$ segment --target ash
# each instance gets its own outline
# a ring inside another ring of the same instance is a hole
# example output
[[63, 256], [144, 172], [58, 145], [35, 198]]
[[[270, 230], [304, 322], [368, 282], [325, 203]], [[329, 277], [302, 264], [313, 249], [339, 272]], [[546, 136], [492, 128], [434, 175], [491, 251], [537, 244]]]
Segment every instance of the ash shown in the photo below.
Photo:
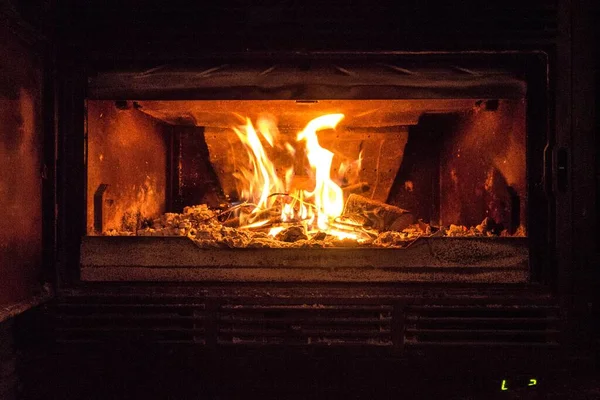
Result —
[[498, 236], [525, 236], [524, 230], [520, 228], [514, 235], [510, 235], [505, 231], [495, 234], [493, 222], [488, 218], [475, 227], [468, 228], [460, 225], [453, 225], [437, 228], [420, 221], [407, 227], [400, 231], [387, 231], [379, 232], [370, 239], [359, 242], [353, 239], [340, 239], [325, 232], [319, 232], [309, 238], [296, 226], [291, 226], [274, 236], [270, 236], [264, 231], [230, 227], [225, 226], [217, 219], [219, 212], [211, 209], [207, 205], [203, 204], [184, 208], [183, 213], [166, 213], [155, 219], [148, 221], [148, 226], [135, 232], [124, 230], [111, 230], [102, 234], [110, 236], [187, 236], [202, 248], [316, 248], [339, 247], [365, 247], [398, 248], [406, 247], [420, 237], [425, 236], [462, 236], [467, 237]]

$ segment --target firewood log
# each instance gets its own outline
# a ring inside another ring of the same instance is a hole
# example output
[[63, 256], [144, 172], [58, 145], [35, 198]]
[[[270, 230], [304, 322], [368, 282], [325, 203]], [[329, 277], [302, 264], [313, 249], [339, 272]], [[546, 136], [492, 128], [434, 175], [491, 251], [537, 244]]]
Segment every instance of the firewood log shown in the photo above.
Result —
[[350, 194], [346, 202], [343, 215], [361, 215], [367, 218], [370, 223], [370, 227], [382, 231], [400, 231], [415, 222], [413, 214], [406, 210], [379, 201], [373, 200], [357, 194]]
[[[250, 215], [249, 218], [252, 223], [267, 219], [271, 222], [268, 223], [277, 222], [280, 218], [280, 211], [278, 211], [276, 207], [271, 207], [271, 208], [259, 211], [255, 214]], [[222, 222], [222, 226], [239, 228], [242, 220], [238, 217], [234, 217], [226, 220]], [[248, 224], [248, 222], [245, 223]]]

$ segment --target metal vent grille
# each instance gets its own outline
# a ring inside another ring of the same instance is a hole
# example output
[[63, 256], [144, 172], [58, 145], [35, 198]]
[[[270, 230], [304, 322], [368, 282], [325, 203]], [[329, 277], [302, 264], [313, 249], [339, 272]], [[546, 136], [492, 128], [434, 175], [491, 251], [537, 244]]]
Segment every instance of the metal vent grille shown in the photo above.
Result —
[[558, 308], [549, 306], [518, 306], [496, 305], [483, 305], [481, 306], [427, 306], [409, 307], [406, 311], [404, 337], [406, 346], [488, 345], [540, 345], [549, 346], [558, 344], [559, 326]]
[[205, 304], [189, 298], [181, 299], [174, 297], [151, 297], [145, 298], [112, 296], [108, 298], [91, 298], [87, 297], [75, 299], [70, 298], [68, 303], [60, 303], [54, 308], [56, 325], [55, 329], [58, 342], [76, 342], [81, 343], [115, 341], [127, 341], [161, 343], [205, 343]]
[[223, 305], [218, 316], [218, 343], [222, 345], [300, 345], [323, 346], [333, 345], [392, 346], [391, 332], [392, 306], [340, 305]]

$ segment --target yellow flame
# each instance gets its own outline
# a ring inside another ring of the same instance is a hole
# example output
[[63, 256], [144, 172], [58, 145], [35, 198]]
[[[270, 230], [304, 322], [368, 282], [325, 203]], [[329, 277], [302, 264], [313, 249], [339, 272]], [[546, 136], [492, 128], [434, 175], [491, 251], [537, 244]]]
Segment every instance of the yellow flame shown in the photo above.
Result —
[[350, 239], [359, 240], [359, 236], [357, 234], [350, 232], [344, 231], [337, 229], [329, 229], [328, 234], [338, 237], [340, 239]]
[[[291, 156], [297, 155], [296, 146], [286, 142], [282, 144], [274, 117], [266, 116], [259, 117], [257, 124], [258, 129], [255, 129], [250, 119], [246, 119], [246, 126], [233, 129], [246, 149], [250, 163], [249, 168], [242, 168], [235, 176], [243, 187], [240, 194], [243, 199], [257, 204], [251, 213], [258, 219], [258, 211], [267, 209], [275, 205], [280, 207], [280, 222], [286, 224], [301, 224], [309, 236], [319, 231], [323, 231], [340, 239], [349, 238], [360, 241], [360, 235], [335, 225], [334, 220], [342, 214], [344, 205], [343, 191], [330, 177], [334, 153], [320, 146], [317, 131], [325, 129], [335, 129], [339, 122], [344, 118], [344, 114], [329, 114], [312, 119], [296, 137], [298, 143], [304, 142], [306, 156], [312, 169], [312, 176], [314, 176], [314, 187], [312, 191], [296, 189], [292, 185], [295, 171], [293, 167], [286, 169], [281, 180], [263, 145], [263, 140], [272, 148], [284, 149]], [[239, 215], [244, 228], [255, 228], [266, 227], [268, 220], [263, 219], [256, 221], [246, 215]], [[362, 158], [362, 151], [358, 160], [342, 166], [343, 171], [352, 166], [359, 171]], [[269, 235], [274, 236], [285, 229], [285, 226], [275, 226], [270, 228]]]
[[[248, 186], [241, 193], [242, 197], [256, 204], [253, 213], [263, 209], [268, 208], [268, 199], [270, 194], [285, 190], [285, 186], [281, 180], [277, 176], [275, 167], [268, 157], [257, 133], [253, 126], [251, 121], [247, 118], [245, 127], [241, 128], [233, 128], [241, 142], [245, 145], [250, 159], [251, 169], [241, 168], [241, 176], [238, 174], [234, 175]], [[272, 147], [273, 139], [273, 134], [268, 128], [259, 132]]]
[[307, 156], [310, 164], [315, 170], [315, 187], [313, 191], [305, 191], [306, 198], [312, 197], [317, 210], [317, 227], [322, 230], [327, 230], [329, 226], [329, 220], [337, 217], [342, 214], [344, 204], [342, 189], [330, 179], [330, 172], [333, 156], [332, 152], [320, 146], [316, 132], [323, 129], [334, 129], [340, 121], [344, 118], [344, 114], [328, 114], [316, 118], [310, 121], [304, 129], [297, 136], [298, 141], [302, 140], [306, 141]]
[[273, 236], [274, 237], [279, 233], [285, 229], [283, 226], [279, 226], [271, 228], [268, 234], [269, 236]]

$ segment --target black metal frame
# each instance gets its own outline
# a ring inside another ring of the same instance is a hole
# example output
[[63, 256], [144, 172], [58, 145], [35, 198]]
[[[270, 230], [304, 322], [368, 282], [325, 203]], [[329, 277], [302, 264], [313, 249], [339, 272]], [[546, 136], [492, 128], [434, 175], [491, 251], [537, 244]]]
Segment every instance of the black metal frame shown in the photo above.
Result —
[[[503, 52], [468, 51], [468, 52], [319, 52], [312, 54], [281, 53], [277, 58], [302, 64], [316, 60], [342, 59], [366, 64], [385, 61], [397, 64], [459, 66], [467, 69], [486, 66], [509, 69], [528, 83], [527, 102], [527, 167], [529, 208], [528, 231], [531, 249], [544, 249], [547, 251], [531, 251], [531, 283], [553, 284], [553, 275], [546, 271], [551, 268], [553, 243], [549, 239], [552, 218], [546, 218], [553, 206], [548, 199], [551, 195], [550, 181], [551, 171], [551, 160], [547, 152], [552, 146], [552, 134], [548, 127], [548, 55], [542, 52], [507, 51]], [[68, 188], [68, 196], [65, 192], [64, 206], [60, 207], [65, 218], [64, 245], [70, 247], [64, 254], [61, 273], [67, 284], [76, 284], [78, 280], [80, 239], [86, 232], [86, 163], [86, 153], [85, 113], [83, 107], [86, 81], [83, 74], [93, 74], [93, 66], [80, 65], [78, 69], [79, 79], [75, 71], [64, 71], [72, 81], [64, 83], [71, 86], [69, 95], [78, 97], [66, 98], [71, 104], [62, 103], [60, 114], [69, 116], [71, 120], [59, 132], [63, 134], [61, 141], [65, 154], [61, 159], [65, 173], [61, 174], [66, 181], [59, 183], [59, 188]], [[239, 55], [219, 54], [219, 60], [236, 60], [254, 62], [266, 59], [272, 61], [275, 56], [262, 53]], [[202, 66], [215, 59], [215, 55], [210, 55], [196, 61]], [[191, 93], [184, 93], [182, 98], [188, 98]]]

